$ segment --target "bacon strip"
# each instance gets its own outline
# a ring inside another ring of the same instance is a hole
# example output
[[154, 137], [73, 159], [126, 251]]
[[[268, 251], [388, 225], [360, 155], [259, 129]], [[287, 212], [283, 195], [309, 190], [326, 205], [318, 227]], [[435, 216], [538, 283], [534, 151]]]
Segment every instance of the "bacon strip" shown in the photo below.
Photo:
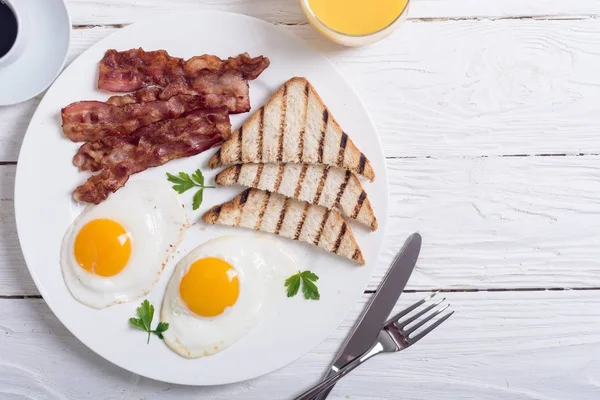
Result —
[[[194, 90], [190, 92], [183, 90], [183, 93], [192, 93], [190, 94], [179, 94], [172, 97], [168, 94], [163, 95], [166, 89], [159, 86], [150, 86], [125, 95], [109, 97], [105, 104], [120, 107], [132, 104], [141, 103], [148, 103], [161, 100], [168, 99], [178, 96], [193, 96], [197, 94]], [[233, 93], [205, 93], [199, 96], [205, 97], [208, 107], [214, 107], [227, 106], [230, 114], [238, 114], [242, 112], [246, 112], [250, 110], [250, 103], [248, 93], [237, 96]], [[247, 92], [248, 85], [244, 82], [243, 91]], [[211, 91], [209, 87], [207, 90], [199, 90], [202, 91]], [[172, 85], [170, 89], [175, 89]], [[220, 90], [224, 92], [227, 90]]]
[[225, 96], [219, 95], [197, 96], [180, 95], [172, 97], [167, 101], [160, 100], [143, 103], [137, 103], [127, 104], [120, 107], [97, 101], [86, 101], [73, 103], [62, 110], [63, 133], [70, 139], [75, 142], [98, 140], [104, 136], [129, 134], [140, 128], [161, 120], [175, 118], [195, 109], [202, 108], [220, 107], [227, 103]]
[[227, 108], [221, 107], [195, 110], [183, 117], [174, 119], [161, 121], [139, 129], [131, 134], [119, 136], [110, 136], [82, 145], [73, 159], [74, 164], [82, 170], [101, 172], [91, 177], [74, 191], [74, 197], [77, 201], [98, 204], [107, 198], [110, 193], [116, 191], [124, 185], [132, 174], [140, 172], [152, 167], [159, 166], [171, 160], [195, 155], [221, 143], [229, 137], [231, 130]]
[[100, 89], [116, 92], [129, 92], [155, 85], [165, 88], [159, 92], [146, 91], [139, 96], [127, 95], [125, 99], [112, 98], [113, 102], [119, 103], [123, 102], [128, 103], [149, 95], [156, 95], [159, 99], [166, 100], [173, 96], [181, 94], [197, 95], [216, 94], [226, 95], [236, 99], [236, 107], [230, 107], [230, 112], [235, 113], [245, 112], [250, 110], [248, 80], [256, 79], [270, 64], [268, 58], [261, 56], [252, 59], [247, 53], [224, 60], [212, 55], [206, 55], [194, 57], [186, 61], [180, 58], [172, 57], [164, 50], [153, 51], [147, 52], [140, 48], [120, 52], [113, 50], [108, 50], [99, 65], [99, 76], [98, 85]]
[[197, 73], [208, 72], [231, 72], [240, 73], [244, 80], [254, 80], [269, 66], [268, 58], [261, 56], [252, 58], [246, 53], [223, 60], [213, 55], [205, 55], [193, 57], [186, 61], [181, 58], [170, 56], [165, 50], [147, 51], [139, 48], [119, 52], [113, 49], [107, 50], [99, 66], [100, 70], [99, 75], [98, 88], [115, 92], [127, 92], [137, 90], [149, 86], [156, 85], [164, 87], [180, 78], [191, 79], [195, 78]]
[[148, 102], [160, 100], [160, 95], [164, 89], [158, 86], [150, 86], [152, 87], [147, 87], [126, 95], [122, 95], [112, 96], [108, 99], [106, 103], [111, 105], [120, 106], [129, 104], [138, 103]]

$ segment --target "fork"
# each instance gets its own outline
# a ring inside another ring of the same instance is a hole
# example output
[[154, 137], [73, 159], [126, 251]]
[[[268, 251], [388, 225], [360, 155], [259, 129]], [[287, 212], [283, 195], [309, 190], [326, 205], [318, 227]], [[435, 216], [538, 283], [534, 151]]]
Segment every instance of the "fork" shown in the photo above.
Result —
[[[444, 298], [428, 306], [414, 315], [403, 321], [401, 319], [433, 298], [439, 292], [435, 292], [388, 319], [382, 328], [374, 345], [361, 356], [356, 358], [345, 366], [336, 371], [334, 375], [324, 379], [308, 390], [294, 399], [296, 400], [310, 400], [332, 386], [341, 379], [357, 367], [376, 355], [383, 353], [392, 353], [404, 350], [416, 343], [440, 325], [452, 315], [455, 311], [447, 312], [442, 316], [413, 336], [414, 333], [430, 321], [442, 313], [451, 305], [447, 304], [435, 310], [434, 309], [442, 304], [446, 299]], [[420, 318], [426, 314], [425, 318], [416, 322]]]

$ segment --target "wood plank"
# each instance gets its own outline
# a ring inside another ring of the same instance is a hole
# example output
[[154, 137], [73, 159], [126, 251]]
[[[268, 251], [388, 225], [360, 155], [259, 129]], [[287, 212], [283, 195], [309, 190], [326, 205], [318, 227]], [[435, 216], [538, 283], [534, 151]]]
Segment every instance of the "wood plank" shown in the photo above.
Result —
[[12, 165], [0, 165], [0, 295], [38, 295], [39, 293], [30, 275], [22, 255], [17, 235], [14, 213], [14, 178], [16, 167]]
[[[600, 386], [596, 377], [600, 375], [600, 363], [596, 360], [600, 350], [600, 298], [597, 291], [587, 292], [448, 293], [448, 298], [456, 314], [436, 331], [403, 354], [383, 355], [368, 362], [340, 382], [329, 398], [334, 400], [361, 399], [424, 399], [449, 400], [470, 398], [483, 400], [564, 399], [594, 399], [600, 397]], [[230, 399], [256, 400], [292, 398], [319, 378], [358, 315], [358, 309], [328, 338], [312, 352], [292, 364], [266, 376], [233, 385], [200, 388], [171, 385], [145, 379], [123, 370], [94, 354], [68, 332], [41, 300], [0, 300], [0, 350], [3, 358], [0, 364], [0, 398], [60, 399], [67, 398], [105, 399]], [[396, 310], [401, 309], [424, 296], [420, 294], [404, 294]], [[360, 306], [368, 299], [365, 295]]]
[[[114, 24], [129, 23], [156, 16], [169, 11], [216, 10], [246, 14], [272, 22], [285, 23], [302, 23], [306, 20], [299, 7], [298, 0], [281, 1], [275, 0], [248, 1], [244, 0], [182, 0], [167, 2], [159, 0], [104, 0], [100, 1], [78, 0], [68, 0], [68, 7], [74, 24]], [[596, 0], [581, 0], [557, 2], [552, 0], [489, 0], [485, 1], [457, 0], [451, 2], [442, 0], [411, 0], [408, 17], [412, 19], [429, 18], [472, 18], [493, 17], [498, 18], [530, 16], [542, 17], [593, 16], [600, 14], [600, 3]]]
[[[408, 23], [388, 39], [375, 45], [359, 49], [342, 49], [324, 40], [310, 26], [283, 26], [287, 30], [297, 34], [330, 58], [355, 87], [371, 113], [382, 139], [387, 157], [433, 157], [529, 154], [600, 153], [600, 137], [597, 133], [600, 122], [600, 114], [596, 112], [596, 100], [600, 95], [600, 47], [600, 27], [595, 20], [545, 21], [521, 20], [496, 21], [450, 21], [434, 23]], [[29, 118], [37, 103], [33, 100], [22, 105], [0, 109], [0, 161], [16, 161], [20, 144]], [[69, 59], [73, 58], [101, 38], [113, 32], [116, 28], [75, 29]]]
[[512, 158], [438, 159], [387, 160], [390, 179], [390, 220], [382, 257], [372, 280], [378, 282], [405, 238], [412, 231], [420, 231], [425, 239], [419, 263], [409, 286], [416, 289], [437, 288], [596, 287], [600, 287], [600, 264], [593, 248], [600, 248], [600, 157], [519, 157]]
[[[419, 263], [409, 285], [409, 289], [453, 288], [457, 289], [585, 287], [600, 287], [600, 156], [581, 157], [528, 157], [421, 159], [389, 159], [388, 166], [390, 181], [390, 205], [389, 222], [382, 255], [368, 289], [375, 288], [407, 236], [415, 230], [424, 236], [424, 244]], [[14, 222], [12, 194], [14, 166], [0, 166], [2, 180], [0, 184], [0, 215], [2, 219], [0, 232], [0, 295], [32, 295], [37, 293], [24, 265], [17, 242]]]
[[343, 50], [322, 40], [314, 30], [296, 26], [287, 28], [304, 38], [327, 55], [356, 88], [371, 114], [381, 136], [386, 156], [437, 157], [527, 154], [600, 153], [600, 138], [597, 134], [600, 120], [595, 99], [600, 96], [600, 76], [594, 72], [600, 70], [600, 27], [594, 20], [576, 21], [503, 20], [499, 21], [450, 21], [434, 23], [410, 23], [403, 26], [388, 39], [369, 47]]
[[5, 161], [12, 162], [17, 160], [22, 141], [30, 120], [34, 113], [40, 100], [38, 97], [16, 105], [0, 107], [0, 161]]

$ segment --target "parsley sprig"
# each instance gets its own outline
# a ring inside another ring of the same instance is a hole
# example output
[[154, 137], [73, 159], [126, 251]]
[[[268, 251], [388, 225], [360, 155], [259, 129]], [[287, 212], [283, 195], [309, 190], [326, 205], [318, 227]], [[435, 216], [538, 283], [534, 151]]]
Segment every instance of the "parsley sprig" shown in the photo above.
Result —
[[160, 322], [154, 330], [151, 329], [151, 325], [154, 313], [154, 306], [150, 304], [148, 300], [144, 300], [141, 305], [136, 311], [139, 318], [130, 318], [129, 323], [134, 327], [148, 333], [147, 343], [149, 343], [150, 338], [151, 334], [154, 334], [162, 340], [164, 339], [162, 333], [166, 331], [169, 327], [169, 324], [164, 322]]
[[172, 188], [177, 192], [181, 194], [195, 187], [199, 188], [193, 196], [193, 202], [192, 206], [193, 210], [197, 210], [202, 202], [203, 200], [203, 190], [206, 188], [215, 188], [215, 186], [204, 186], [204, 178], [199, 168], [190, 176], [189, 174], [183, 172], [179, 172], [178, 176], [168, 173], [166, 174], [169, 182], [175, 183]]
[[318, 288], [314, 282], [318, 281], [319, 277], [314, 273], [309, 270], [304, 271], [298, 271], [298, 273], [293, 275], [286, 279], [285, 283], [285, 287], [287, 287], [287, 297], [294, 297], [298, 292], [301, 286], [305, 299], [319, 300], [320, 296]]

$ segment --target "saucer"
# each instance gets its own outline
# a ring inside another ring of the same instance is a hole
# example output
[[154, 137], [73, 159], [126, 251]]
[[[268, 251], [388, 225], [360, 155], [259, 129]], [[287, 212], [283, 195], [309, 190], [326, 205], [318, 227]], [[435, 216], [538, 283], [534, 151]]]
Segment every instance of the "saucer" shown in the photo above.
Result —
[[18, 0], [15, 4], [22, 18], [26, 19], [28, 33], [27, 42], [21, 56], [10, 64], [0, 67], [0, 106], [10, 105], [22, 102], [32, 98], [44, 91], [55, 80], [65, 63], [70, 41], [71, 24], [64, 0]]

